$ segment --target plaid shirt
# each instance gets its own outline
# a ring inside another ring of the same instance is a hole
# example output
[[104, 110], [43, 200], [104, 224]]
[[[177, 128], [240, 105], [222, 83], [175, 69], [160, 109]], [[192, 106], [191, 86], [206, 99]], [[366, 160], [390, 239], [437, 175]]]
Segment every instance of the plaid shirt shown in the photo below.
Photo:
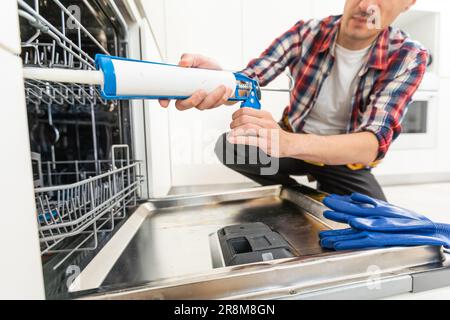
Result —
[[[352, 98], [352, 110], [350, 120], [347, 126], [347, 133], [368, 131], [374, 133], [379, 141], [378, 160], [383, 158], [392, 142], [401, 133], [401, 125], [406, 109], [419, 85], [425, 72], [428, 58], [428, 51], [400, 30], [389, 27], [380, 33], [370, 50], [365, 63], [359, 74], [359, 82]], [[279, 37], [256, 59], [251, 60], [248, 65], [242, 72], [250, 77], [258, 79], [261, 86], [265, 86], [288, 67], [295, 81], [295, 87], [290, 96], [290, 104], [283, 112], [283, 122], [294, 132], [301, 132], [315, 103], [322, 84], [332, 69], [334, 61], [334, 48], [341, 19], [341, 16], [332, 16], [321, 20], [299, 21], [289, 30]]]

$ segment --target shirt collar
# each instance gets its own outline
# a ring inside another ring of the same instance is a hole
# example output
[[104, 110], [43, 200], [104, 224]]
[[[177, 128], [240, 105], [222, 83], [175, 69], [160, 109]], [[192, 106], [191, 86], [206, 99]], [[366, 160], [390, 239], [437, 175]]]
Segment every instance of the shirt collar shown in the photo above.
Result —
[[[381, 32], [375, 41], [370, 50], [367, 61], [364, 68], [361, 71], [361, 75], [365, 73], [370, 68], [379, 70], [383, 70], [387, 68], [388, 64], [388, 49], [390, 29], [387, 28]], [[341, 22], [342, 17], [340, 17], [334, 24], [331, 29], [327, 34], [319, 49], [320, 54], [321, 53], [329, 49], [334, 58], [334, 50], [336, 45], [337, 37]]]

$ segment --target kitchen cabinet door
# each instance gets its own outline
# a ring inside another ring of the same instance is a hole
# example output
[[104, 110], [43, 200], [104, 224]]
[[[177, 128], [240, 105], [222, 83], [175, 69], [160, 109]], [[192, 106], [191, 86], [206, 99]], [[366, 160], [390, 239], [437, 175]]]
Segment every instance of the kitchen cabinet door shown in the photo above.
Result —
[[17, 4], [17, 0], [2, 0], [0, 3], [0, 47], [13, 53], [18, 54], [20, 53], [20, 42], [18, 22]]
[[[177, 63], [182, 53], [199, 53], [216, 59], [225, 70], [238, 70], [243, 67], [242, 54], [241, 1], [207, 0], [167, 0], [166, 5], [167, 33], [167, 50], [169, 63]], [[196, 109], [179, 112], [172, 104], [169, 108], [172, 174], [172, 184], [176, 186], [235, 182], [245, 180], [242, 176], [234, 173], [218, 162], [214, 152], [214, 145], [220, 134], [228, 130], [232, 114], [239, 106], [223, 106], [213, 110], [201, 111]]]
[[440, 67], [439, 70], [440, 76], [450, 79], [450, 61], [449, 57], [450, 47], [450, 39], [449, 35], [450, 29], [450, 1], [440, 1], [442, 2], [440, 10], [439, 9], [440, 15], [440, 28], [439, 37], [440, 41], [439, 42], [440, 48], [439, 53], [440, 57], [439, 62]]
[[282, 0], [278, 1], [264, 0], [242, 0], [243, 10], [243, 15], [242, 19], [243, 23], [243, 54], [245, 63], [252, 58], [256, 57], [265, 49], [270, 45], [272, 41], [290, 28], [298, 21], [311, 19], [312, 15], [312, 1], [308, 0]]
[[450, 101], [450, 78], [441, 78], [441, 87], [439, 100], [438, 107], [438, 121], [436, 131], [437, 129], [437, 144], [438, 156], [437, 154], [438, 167], [441, 172], [445, 172], [450, 173], [450, 150], [449, 146], [450, 134], [450, 127], [448, 124], [450, 117], [450, 109], [448, 106], [448, 101]]
[[317, 1], [312, 1], [313, 11], [313, 17], [319, 19], [332, 15], [339, 15], [343, 13], [345, 2], [345, 0], [321, 0]]
[[[146, 146], [145, 150], [139, 150], [139, 152], [147, 152], [146, 156], [148, 164], [144, 170], [148, 170], [150, 197], [166, 196], [169, 191], [171, 186], [170, 146], [169, 135], [169, 113], [167, 109], [162, 108], [156, 100], [144, 100], [144, 105], [143, 112], [145, 120], [145, 126], [141, 129], [145, 131], [146, 141]], [[156, 42], [148, 24], [144, 22], [141, 26], [142, 52], [142, 59], [157, 62], [162, 62], [162, 59], [158, 52]]]
[[415, 5], [414, 4], [413, 9], [417, 10], [432, 11], [439, 11], [444, 7], [446, 6], [447, 1], [437, 0], [429, 0], [425, 1], [417, 1]]
[[150, 25], [150, 32], [154, 37], [156, 42], [156, 46], [162, 57], [166, 60], [166, 17], [165, 0], [138, 0], [141, 6], [145, 13], [146, 18]]
[[[243, 27], [243, 50], [244, 64], [247, 64], [250, 60], [259, 56], [272, 42], [276, 38], [291, 28], [294, 24], [300, 20], [308, 20], [312, 18], [312, 1], [308, 0], [282, 0], [278, 1], [264, 0], [242, 0], [243, 8]], [[266, 91], [262, 93], [262, 98], [261, 102], [264, 109], [269, 111], [277, 120], [281, 117], [283, 109], [289, 104], [289, 93], [271, 92]], [[287, 89], [289, 86], [289, 81], [286, 75], [282, 74], [273, 81], [267, 86], [271, 88], [278, 88]]]
[[2, 99], [2, 104], [0, 108], [0, 146], [1, 150], [0, 169], [0, 210], [2, 218], [0, 237], [0, 251], [3, 257], [0, 266], [0, 299], [35, 299], [44, 298], [42, 271], [38, 235], [36, 208], [34, 203], [33, 176], [32, 172], [26, 108], [25, 103], [21, 59], [0, 47], [0, 63], [2, 74], [7, 75], [0, 78], [0, 95]]
[[165, 0], [167, 31], [166, 32], [167, 40], [168, 60], [172, 63], [177, 63], [182, 53], [201, 53], [207, 56], [213, 57], [218, 60], [224, 69], [235, 69], [240, 68], [242, 63], [241, 54], [241, 6], [240, 1], [206, 0]]

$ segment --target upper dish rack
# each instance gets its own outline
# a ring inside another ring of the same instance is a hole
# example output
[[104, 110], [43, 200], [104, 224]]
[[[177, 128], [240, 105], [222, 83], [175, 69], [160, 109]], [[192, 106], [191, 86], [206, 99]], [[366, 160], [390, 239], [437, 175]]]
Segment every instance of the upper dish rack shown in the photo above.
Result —
[[[87, 39], [95, 47], [95, 51], [99, 53], [110, 54], [103, 44], [98, 41], [59, 0], [51, 0], [60, 11], [60, 27], [58, 28], [39, 13], [39, 0], [34, 0], [34, 7], [23, 0], [18, 0], [19, 8], [19, 16], [27, 21], [35, 31], [22, 41], [22, 54], [24, 65], [31, 65], [46, 68], [54, 68], [52, 67], [86, 70], [95, 70], [95, 61], [83, 48], [83, 40]], [[101, 96], [99, 90], [95, 86], [44, 82], [33, 80], [25, 80], [27, 102], [35, 104], [41, 103], [62, 105], [66, 103], [71, 104], [76, 103], [82, 105], [93, 105], [99, 103], [104, 105], [109, 104], [116, 105], [116, 101], [106, 102]], [[72, 41], [68, 35], [68, 21], [71, 25], [70, 31], [75, 34], [76, 41]], [[41, 40], [42, 36], [45, 40]]]

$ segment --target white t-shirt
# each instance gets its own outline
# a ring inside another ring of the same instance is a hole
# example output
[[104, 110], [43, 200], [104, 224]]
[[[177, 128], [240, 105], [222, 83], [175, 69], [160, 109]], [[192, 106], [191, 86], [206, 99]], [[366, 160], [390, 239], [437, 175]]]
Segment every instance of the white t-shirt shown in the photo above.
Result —
[[346, 133], [348, 124], [350, 120], [352, 108], [352, 98], [359, 80], [358, 74], [366, 60], [370, 47], [356, 51], [347, 49], [337, 44], [335, 45], [335, 62], [329, 75], [325, 80], [319, 93], [315, 104], [307, 117], [303, 130], [307, 133], [312, 133], [320, 135], [333, 135]]

